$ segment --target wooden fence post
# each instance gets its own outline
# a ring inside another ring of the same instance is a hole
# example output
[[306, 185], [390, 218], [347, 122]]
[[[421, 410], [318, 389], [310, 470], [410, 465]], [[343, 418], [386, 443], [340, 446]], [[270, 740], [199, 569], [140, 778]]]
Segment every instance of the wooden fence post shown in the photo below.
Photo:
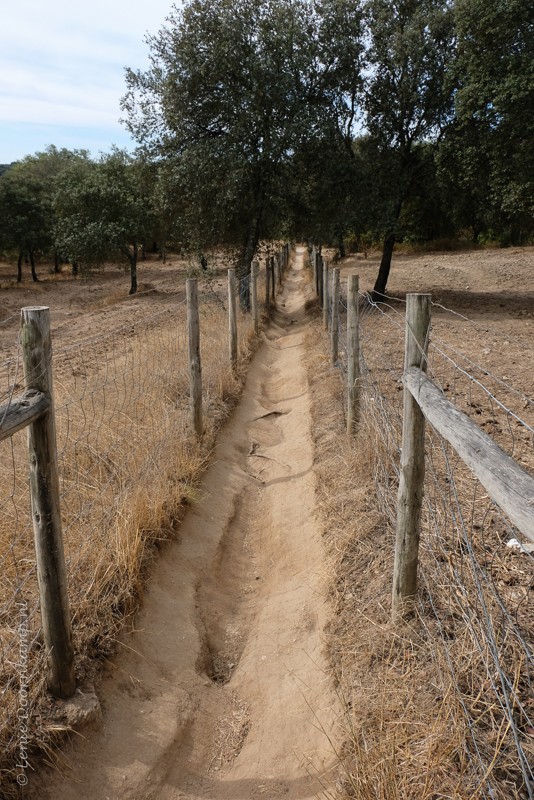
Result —
[[328, 282], [329, 272], [328, 265], [324, 257], [322, 260], [322, 276], [323, 298], [323, 325], [325, 330], [328, 330], [329, 324], [329, 304], [330, 288]]
[[200, 438], [203, 433], [202, 408], [202, 386], [200, 344], [200, 330], [197, 279], [187, 279], [186, 284], [187, 310], [188, 342], [188, 355], [190, 371], [190, 399], [191, 421], [196, 434]]
[[[424, 415], [409, 391], [404, 388], [403, 428], [397, 512], [397, 523], [392, 598], [392, 619], [398, 621], [413, 609], [417, 586], [418, 553], [420, 528], [420, 515], [424, 485], [425, 463], [424, 445], [425, 427]], [[404, 368], [417, 367], [426, 372], [426, 359], [430, 322], [431, 294], [408, 294], [406, 310], [405, 355]]]
[[275, 259], [273, 255], [270, 259], [271, 279], [271, 298], [273, 302], [275, 301], [276, 291], [276, 287], [275, 264]]
[[265, 306], [265, 310], [268, 316], [270, 315], [270, 276], [271, 278], [270, 269], [270, 260], [268, 256], [265, 261], [266, 275], [266, 285]]
[[228, 269], [228, 301], [229, 317], [228, 321], [229, 327], [229, 356], [232, 369], [236, 370], [237, 364], [238, 341], [237, 339], [237, 314], [236, 291], [236, 274], [234, 269]]
[[259, 312], [257, 294], [257, 283], [259, 271], [259, 262], [253, 260], [251, 267], [251, 309], [255, 334], [259, 334]]
[[314, 285], [316, 290], [316, 294], [318, 294], [317, 271], [316, 254], [315, 245], [313, 245], [310, 255], [310, 261], [312, 270], [313, 278]]
[[331, 325], [331, 355], [332, 365], [335, 366], [338, 360], [339, 338], [339, 312], [340, 290], [340, 269], [335, 267], [332, 271], [332, 302]]
[[46, 395], [49, 401], [48, 410], [28, 425], [28, 442], [30, 469], [31, 510], [34, 534], [41, 615], [45, 645], [49, 661], [48, 689], [54, 696], [65, 699], [71, 697], [75, 691], [74, 653], [73, 649], [59, 499], [59, 487], [52, 370], [52, 355], [50, 333], [50, 316], [48, 307], [28, 307], [21, 310], [21, 340], [26, 390], [36, 390]]
[[352, 435], [359, 420], [360, 387], [359, 382], [360, 375], [359, 332], [359, 304], [358, 300], [359, 286], [359, 276], [349, 274], [347, 284], [347, 350], [348, 372], [348, 401], [347, 424], [347, 434]]

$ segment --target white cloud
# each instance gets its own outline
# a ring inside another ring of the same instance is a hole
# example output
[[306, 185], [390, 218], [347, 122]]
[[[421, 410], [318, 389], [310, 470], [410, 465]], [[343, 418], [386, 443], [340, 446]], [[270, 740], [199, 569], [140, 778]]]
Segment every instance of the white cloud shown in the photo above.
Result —
[[[147, 63], [148, 49], [144, 40], [146, 32], [157, 33], [172, 8], [171, 0], [153, 0], [149, 3], [133, 3], [129, 0], [92, 0], [91, 4], [62, 0], [20, 0], [7, 6], [2, 16], [2, 48], [0, 52], [0, 126], [5, 123], [2, 146], [7, 147], [6, 138], [18, 122], [26, 127], [35, 125], [36, 135], [40, 137], [43, 125], [49, 124], [90, 128], [109, 127], [110, 133], [122, 131], [118, 121], [121, 115], [119, 101], [125, 90], [124, 71], [125, 66], [143, 69]], [[38, 143], [34, 149], [43, 149]]]

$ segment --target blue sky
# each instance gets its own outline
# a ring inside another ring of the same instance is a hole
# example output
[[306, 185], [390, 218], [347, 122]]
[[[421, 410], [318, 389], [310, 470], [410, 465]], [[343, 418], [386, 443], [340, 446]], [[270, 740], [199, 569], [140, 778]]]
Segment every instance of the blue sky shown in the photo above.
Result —
[[125, 90], [124, 67], [147, 68], [148, 48], [144, 40], [146, 32], [154, 34], [161, 28], [173, 5], [172, 0], [91, 0], [83, 3], [77, 0], [4, 0], [1, 26], [3, 39], [0, 51], [0, 163], [9, 163], [41, 150], [51, 143], [59, 147], [88, 149], [95, 155], [109, 150], [112, 144], [129, 148], [133, 147], [130, 137], [119, 121], [121, 114], [119, 101]]

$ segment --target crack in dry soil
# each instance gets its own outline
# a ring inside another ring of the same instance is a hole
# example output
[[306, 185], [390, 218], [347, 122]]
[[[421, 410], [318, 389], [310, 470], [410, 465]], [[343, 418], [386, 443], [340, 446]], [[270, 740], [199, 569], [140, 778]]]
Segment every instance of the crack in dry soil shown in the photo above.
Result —
[[124, 651], [101, 689], [104, 725], [68, 747], [65, 755], [73, 768], [65, 778], [57, 774], [38, 776], [28, 794], [31, 798], [157, 800], [250, 800], [254, 798], [303, 800], [318, 796], [336, 760], [328, 740], [338, 713], [323, 651], [322, 633], [328, 612], [321, 590], [324, 558], [319, 525], [315, 515], [315, 482], [309, 396], [304, 361], [304, 339], [308, 322], [304, 310], [306, 295], [301, 250], [285, 282], [274, 319], [251, 365], [243, 398], [219, 440], [215, 460], [203, 480], [202, 498], [182, 524], [180, 542], [169, 545], [155, 569], [135, 630], [124, 642]]

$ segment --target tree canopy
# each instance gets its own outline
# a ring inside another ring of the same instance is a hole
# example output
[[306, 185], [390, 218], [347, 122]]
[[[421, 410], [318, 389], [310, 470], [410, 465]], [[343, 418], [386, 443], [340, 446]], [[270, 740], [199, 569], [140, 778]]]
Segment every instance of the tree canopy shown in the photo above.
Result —
[[151, 65], [144, 71], [126, 69], [126, 92], [122, 100], [123, 120], [139, 145], [134, 156], [115, 150], [94, 160], [88, 154], [52, 148], [0, 169], [0, 248], [17, 254], [34, 262], [35, 254], [60, 253], [86, 266], [120, 258], [130, 267], [130, 290], [135, 291], [138, 246], [149, 238], [164, 248], [168, 242], [178, 243], [200, 257], [207, 247], [228, 246], [237, 255], [238, 276], [246, 277], [260, 238], [296, 236], [335, 245], [343, 254], [345, 239], [382, 241], [383, 254], [374, 292], [385, 293], [394, 245], [404, 237], [419, 241], [457, 235], [519, 243], [530, 241], [534, 233], [534, 7], [526, 0], [187, 0], [181, 9], [175, 8], [158, 34], [147, 38]]
[[55, 231], [57, 247], [71, 259], [87, 267], [100, 265], [109, 260], [124, 260], [130, 268], [130, 294], [137, 292], [137, 260], [139, 243], [144, 241], [147, 232], [150, 228], [150, 214], [143, 197], [138, 166], [132, 158], [123, 151], [113, 150], [110, 154], [102, 156], [99, 161], [77, 160], [62, 172], [57, 181], [55, 204], [57, 219]]

